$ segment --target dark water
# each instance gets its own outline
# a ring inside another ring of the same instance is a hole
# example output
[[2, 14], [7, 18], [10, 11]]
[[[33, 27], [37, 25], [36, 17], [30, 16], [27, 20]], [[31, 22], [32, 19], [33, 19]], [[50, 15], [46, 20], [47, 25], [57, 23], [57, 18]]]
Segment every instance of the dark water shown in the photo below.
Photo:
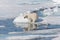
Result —
[[[0, 27], [0, 34], [3, 34], [1, 35], [0, 36], [0, 40], [7, 40], [5, 38], [12, 36], [22, 36], [33, 35], [51, 35], [51, 33], [49, 34], [48, 33], [44, 34], [29, 34], [25, 33], [21, 34], [7, 34], [10, 32], [22, 32], [24, 30], [22, 28], [18, 28], [13, 24], [13, 20], [15, 19], [7, 19], [5, 20], [0, 20], [0, 25], [4, 25], [6, 27]], [[60, 25], [50, 25], [49, 23], [48, 28], [43, 27], [46, 25], [43, 25], [39, 26], [39, 28], [35, 30], [40, 30], [51, 29], [60, 28]], [[50, 40], [54, 38], [52, 37], [47, 37], [49, 38], [44, 38], [44, 39], [45, 40]], [[43, 39], [39, 38], [34, 38], [36, 39], [30, 39], [33, 40], [43, 40]], [[39, 21], [38, 19], [37, 21]], [[40, 21], [42, 21], [41, 19]], [[52, 34], [54, 34], [53, 32]]]
[[5, 20], [0, 20], [0, 25], [4, 25], [6, 27], [3, 28], [2, 26], [0, 29], [0, 34], [7, 34], [9, 32], [18, 31], [16, 32], [21, 31], [22, 31], [22, 28], [16, 28], [13, 23], [13, 19], [7, 19]]
[[[20, 32], [24, 30], [22, 28], [18, 28], [13, 24], [13, 20], [15, 19], [7, 19], [5, 20], [0, 20], [0, 25], [4, 25], [6, 27], [0, 27], [0, 34], [8, 34], [8, 32]], [[47, 29], [49, 29], [60, 28], [60, 25], [51, 25], [49, 24]], [[39, 27], [37, 30], [43, 30], [47, 28], [43, 27], [46, 25], [42, 25], [40, 26]]]

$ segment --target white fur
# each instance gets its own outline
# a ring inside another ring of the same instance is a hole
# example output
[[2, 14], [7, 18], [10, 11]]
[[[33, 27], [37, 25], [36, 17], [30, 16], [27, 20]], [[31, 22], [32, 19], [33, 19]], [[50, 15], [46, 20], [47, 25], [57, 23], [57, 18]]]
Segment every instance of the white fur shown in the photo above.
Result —
[[[38, 15], [36, 13], [28, 13], [24, 15], [24, 18], [25, 16], [28, 16], [28, 18], [27, 19], [29, 20], [30, 24], [29, 24], [29, 27], [27, 28], [29, 30], [35, 29], [36, 27], [33, 23], [35, 23], [36, 20], [38, 19]], [[32, 20], [32, 22], [31, 21]], [[32, 23], [32, 24], [31, 23]], [[32, 26], [31, 26], [32, 25]]]

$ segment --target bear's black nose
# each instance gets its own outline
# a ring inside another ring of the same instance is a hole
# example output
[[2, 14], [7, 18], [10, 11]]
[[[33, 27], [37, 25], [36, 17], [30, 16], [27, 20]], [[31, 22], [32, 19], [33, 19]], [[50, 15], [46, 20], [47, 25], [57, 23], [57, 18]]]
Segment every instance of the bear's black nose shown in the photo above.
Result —
[[23, 17], [26, 18], [28, 18], [28, 16]]

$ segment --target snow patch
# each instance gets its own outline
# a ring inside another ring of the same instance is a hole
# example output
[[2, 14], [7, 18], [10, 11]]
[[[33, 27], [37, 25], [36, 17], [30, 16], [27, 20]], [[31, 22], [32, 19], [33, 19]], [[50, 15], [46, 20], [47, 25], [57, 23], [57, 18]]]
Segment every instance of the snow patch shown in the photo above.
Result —
[[13, 22], [28, 22], [28, 19], [26, 17], [24, 20], [24, 16], [22, 14], [20, 15], [19, 16], [15, 18]]

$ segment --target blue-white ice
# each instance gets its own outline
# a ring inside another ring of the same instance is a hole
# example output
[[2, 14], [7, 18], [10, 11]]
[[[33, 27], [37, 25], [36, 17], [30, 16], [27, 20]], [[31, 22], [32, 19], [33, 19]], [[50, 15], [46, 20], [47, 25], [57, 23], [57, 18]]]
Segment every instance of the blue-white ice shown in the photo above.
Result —
[[[39, 9], [40, 6], [39, 5], [37, 6], [38, 5], [36, 4], [41, 2], [45, 3], [44, 2], [44, 0], [40, 1], [42, 0], [38, 1], [40, 0], [25, 0], [27, 1], [23, 0], [0, 0], [0, 17], [6, 17], [4, 18], [10, 17], [8, 18], [14, 17], [18, 15], [22, 12], [32, 10], [38, 7]], [[32, 4], [30, 5], [25, 5], [24, 3], [26, 2], [28, 4], [32, 3]], [[46, 0], [45, 2], [48, 1], [49, 3], [49, 0]], [[36, 5], [32, 6], [34, 5], [31, 5], [34, 4], [35, 3]], [[6, 14], [7, 14], [7, 15], [6, 16]], [[37, 3], [36, 3], [36, 2], [37, 2]]]
[[[35, 31], [23, 32], [22, 28], [18, 28], [14, 26], [13, 21], [16, 16], [18, 16], [20, 13], [23, 13], [27, 11], [33, 11], [33, 10], [36, 10], [36, 7], [38, 9], [41, 8], [42, 6], [48, 7], [48, 8], [52, 6], [54, 6], [53, 3], [51, 0], [0, 0], [0, 33], [1, 35], [0, 35], [0, 40], [8, 40], [11, 39], [12, 40], [15, 37], [17, 36], [16, 40], [21, 38], [21, 37], [23, 37], [23, 39], [25, 38], [25, 39], [28, 38], [32, 40], [40, 40], [41, 39], [41, 40], [56, 40], [53, 38], [58, 37], [58, 34], [60, 34], [60, 21], [59, 20], [60, 20], [60, 11], [57, 12], [55, 12], [55, 14], [52, 15], [51, 17], [48, 17], [48, 18], [46, 17], [46, 19], [50, 20], [50, 21], [47, 22], [51, 23], [52, 22], [52, 23], [59, 24], [59, 25], [49, 25], [48, 28], [51, 28], [51, 29], [45, 29], [43, 26], [42, 27], [40, 26], [39, 30], [35, 30]], [[53, 22], [51, 21], [51, 19], [47, 19], [52, 17], [52, 19], [54, 19], [55, 21]], [[45, 3], [49, 3], [45, 5]], [[60, 10], [59, 8], [58, 10]], [[49, 13], [48, 15], [50, 15]], [[49, 5], [47, 6], [47, 5]], [[55, 18], [57, 18], [55, 19]], [[31, 36], [33, 36], [31, 37]], [[40, 3], [41, 3], [41, 4]], [[56, 10], [55, 10], [56, 11]], [[51, 22], [50, 22], [51, 21]], [[56, 23], [55, 22], [56, 22]], [[12, 38], [12, 39], [11, 38]]]

